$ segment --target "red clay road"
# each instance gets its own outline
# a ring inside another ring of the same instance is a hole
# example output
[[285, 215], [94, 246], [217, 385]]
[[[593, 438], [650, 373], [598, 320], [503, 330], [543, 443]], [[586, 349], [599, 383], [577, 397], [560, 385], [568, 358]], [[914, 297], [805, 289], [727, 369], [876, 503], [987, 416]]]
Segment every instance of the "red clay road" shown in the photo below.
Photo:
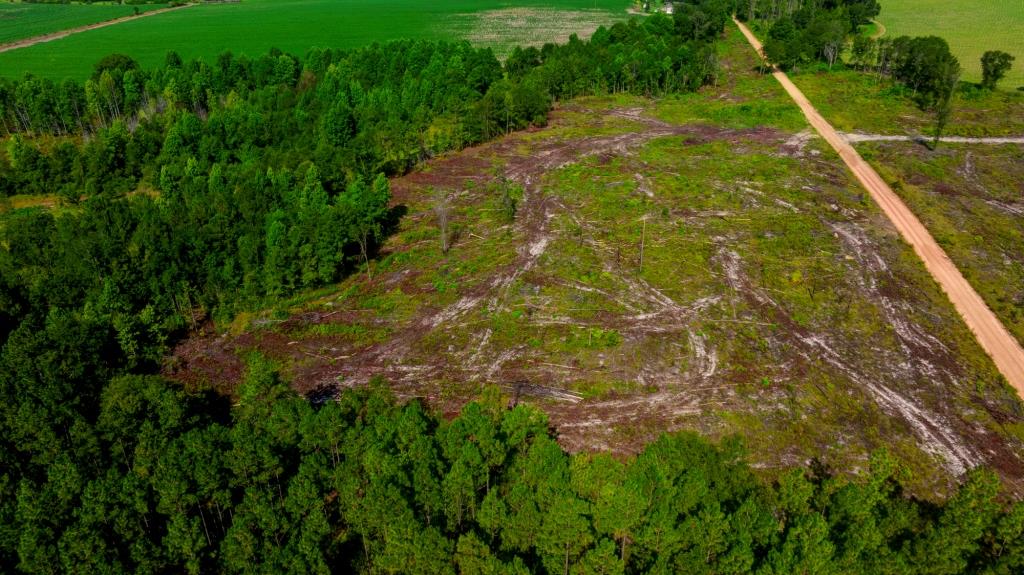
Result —
[[0, 44], [0, 53], [31, 46], [37, 44], [60, 39], [78, 33], [114, 25], [137, 19], [156, 15], [171, 11], [189, 7], [194, 4], [185, 4], [185, 5], [166, 8], [145, 12], [139, 14], [96, 23], [51, 33], [18, 40], [7, 44]]
[[[927, 269], [945, 292], [958, 312], [1009, 383], [1024, 399], [1024, 350], [1019, 343], [1007, 330], [964, 277], [920, 221], [879, 175], [834, 129], [816, 110], [804, 95], [783, 72], [776, 69], [772, 74], [802, 110], [808, 121], [835, 150], [903, 237], [912, 247]], [[744, 24], [735, 22], [755, 50], [763, 57], [762, 45]]]

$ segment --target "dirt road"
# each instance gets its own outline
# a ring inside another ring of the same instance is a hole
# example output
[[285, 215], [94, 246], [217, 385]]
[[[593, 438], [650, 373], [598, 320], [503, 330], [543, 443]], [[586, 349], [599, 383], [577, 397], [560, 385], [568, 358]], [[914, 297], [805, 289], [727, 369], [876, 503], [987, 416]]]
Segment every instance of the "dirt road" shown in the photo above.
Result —
[[141, 18], [153, 16], [164, 13], [189, 7], [194, 4], [187, 4], [183, 5], [165, 8], [146, 12], [139, 14], [96, 23], [42, 35], [32, 37], [5, 44], [0, 44], [0, 53], [28, 47], [38, 44], [60, 39], [79, 33], [122, 23]]
[[[808, 121], [836, 151], [903, 237], [913, 248], [929, 272], [942, 288], [986, 352], [990, 355], [998, 369], [1024, 399], [1024, 350], [1018, 342], [1006, 329], [956, 267], [920, 221], [879, 175], [827, 121], [821, 116], [804, 95], [791, 81], [786, 74], [776, 69], [772, 74], [802, 110]], [[734, 21], [757, 52], [763, 56], [762, 45], [743, 23]]]
[[882, 37], [886, 34], [887, 30], [883, 23], [875, 18], [872, 22], [877, 26], [876, 32], [870, 37], [874, 40], [877, 40]]
[[[848, 143], [875, 142], [897, 142], [902, 141], [920, 143], [929, 143], [933, 141], [931, 137], [920, 135], [893, 135], [879, 134], [849, 133], [838, 132]], [[1005, 145], [1006, 144], [1024, 144], [1024, 136], [1014, 137], [969, 137], [948, 136], [939, 138], [941, 143]]]

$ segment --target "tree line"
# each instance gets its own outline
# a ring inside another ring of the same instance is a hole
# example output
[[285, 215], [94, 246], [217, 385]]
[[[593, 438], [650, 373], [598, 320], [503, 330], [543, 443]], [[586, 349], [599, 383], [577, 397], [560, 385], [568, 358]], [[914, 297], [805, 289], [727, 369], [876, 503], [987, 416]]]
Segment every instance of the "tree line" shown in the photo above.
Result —
[[[156, 376], [114, 376], [98, 395], [93, 415], [62, 430], [59, 438], [41, 436], [26, 425], [4, 434], [3, 461], [6, 481], [0, 507], [0, 562], [6, 569], [37, 573], [266, 573], [551, 574], [700, 573], [816, 573], [1014, 574], [1024, 569], [1024, 504], [1001, 504], [997, 477], [976, 469], [943, 505], [909, 498], [901, 487], [908, 473], [885, 452], [875, 453], [859, 478], [833, 476], [820, 465], [786, 471], [776, 482], [764, 483], [744, 462], [743, 448], [733, 439], [716, 446], [689, 432], [662, 436], [634, 457], [618, 458], [605, 454], [566, 454], [553, 438], [544, 413], [524, 405], [508, 408], [493, 388], [450, 421], [439, 420], [415, 400], [398, 406], [381, 381], [321, 403], [298, 397], [278, 379], [271, 364], [254, 355], [233, 408], [223, 396], [187, 393]], [[0, 408], [10, 417], [9, 396]]]
[[859, 34], [859, 28], [879, 14], [880, 6], [876, 0], [831, 0], [798, 2], [751, 2], [748, 17], [761, 19], [769, 24], [764, 47], [765, 56], [769, 61], [788, 70], [818, 62], [827, 63], [830, 68], [840, 61], [852, 34], [851, 63], [861, 67], [873, 69], [906, 85], [911, 89], [915, 100], [922, 108], [932, 110], [949, 101], [958, 81], [961, 70], [958, 60], [951, 52], [946, 41], [935, 36], [911, 38], [907, 37], [875, 39]]
[[760, 20], [771, 24], [764, 46], [765, 56], [774, 63], [786, 68], [792, 68], [815, 61], [825, 61], [831, 67], [839, 60], [849, 35], [857, 32], [860, 26], [867, 24], [880, 12], [880, 4], [875, 0], [798, 0], [792, 1], [770, 0], [740, 0], [737, 7], [737, 15], [748, 20]]

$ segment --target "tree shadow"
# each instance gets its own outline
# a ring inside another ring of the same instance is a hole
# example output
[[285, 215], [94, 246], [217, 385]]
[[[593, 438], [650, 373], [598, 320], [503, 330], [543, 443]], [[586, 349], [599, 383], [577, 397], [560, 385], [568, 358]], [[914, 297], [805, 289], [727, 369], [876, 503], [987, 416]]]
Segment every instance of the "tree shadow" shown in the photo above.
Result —
[[399, 204], [390, 208], [384, 219], [382, 226], [382, 238], [386, 238], [396, 232], [403, 217], [408, 214], [408, 207], [403, 204]]

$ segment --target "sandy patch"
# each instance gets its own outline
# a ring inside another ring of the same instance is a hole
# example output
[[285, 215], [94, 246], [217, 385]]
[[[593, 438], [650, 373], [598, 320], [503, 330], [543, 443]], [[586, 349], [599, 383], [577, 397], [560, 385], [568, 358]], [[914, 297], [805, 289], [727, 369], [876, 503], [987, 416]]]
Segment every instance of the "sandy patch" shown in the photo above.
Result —
[[[627, 16], [624, 11], [621, 15], [601, 10], [564, 10], [537, 8], [509, 8], [455, 15], [454, 28], [473, 44], [492, 47], [502, 57], [506, 56], [515, 45], [540, 46], [546, 43], [566, 43], [573, 33], [583, 39], [588, 38], [601, 26], [608, 27]], [[452, 22], [445, 22], [444, 26], [451, 30]]]

